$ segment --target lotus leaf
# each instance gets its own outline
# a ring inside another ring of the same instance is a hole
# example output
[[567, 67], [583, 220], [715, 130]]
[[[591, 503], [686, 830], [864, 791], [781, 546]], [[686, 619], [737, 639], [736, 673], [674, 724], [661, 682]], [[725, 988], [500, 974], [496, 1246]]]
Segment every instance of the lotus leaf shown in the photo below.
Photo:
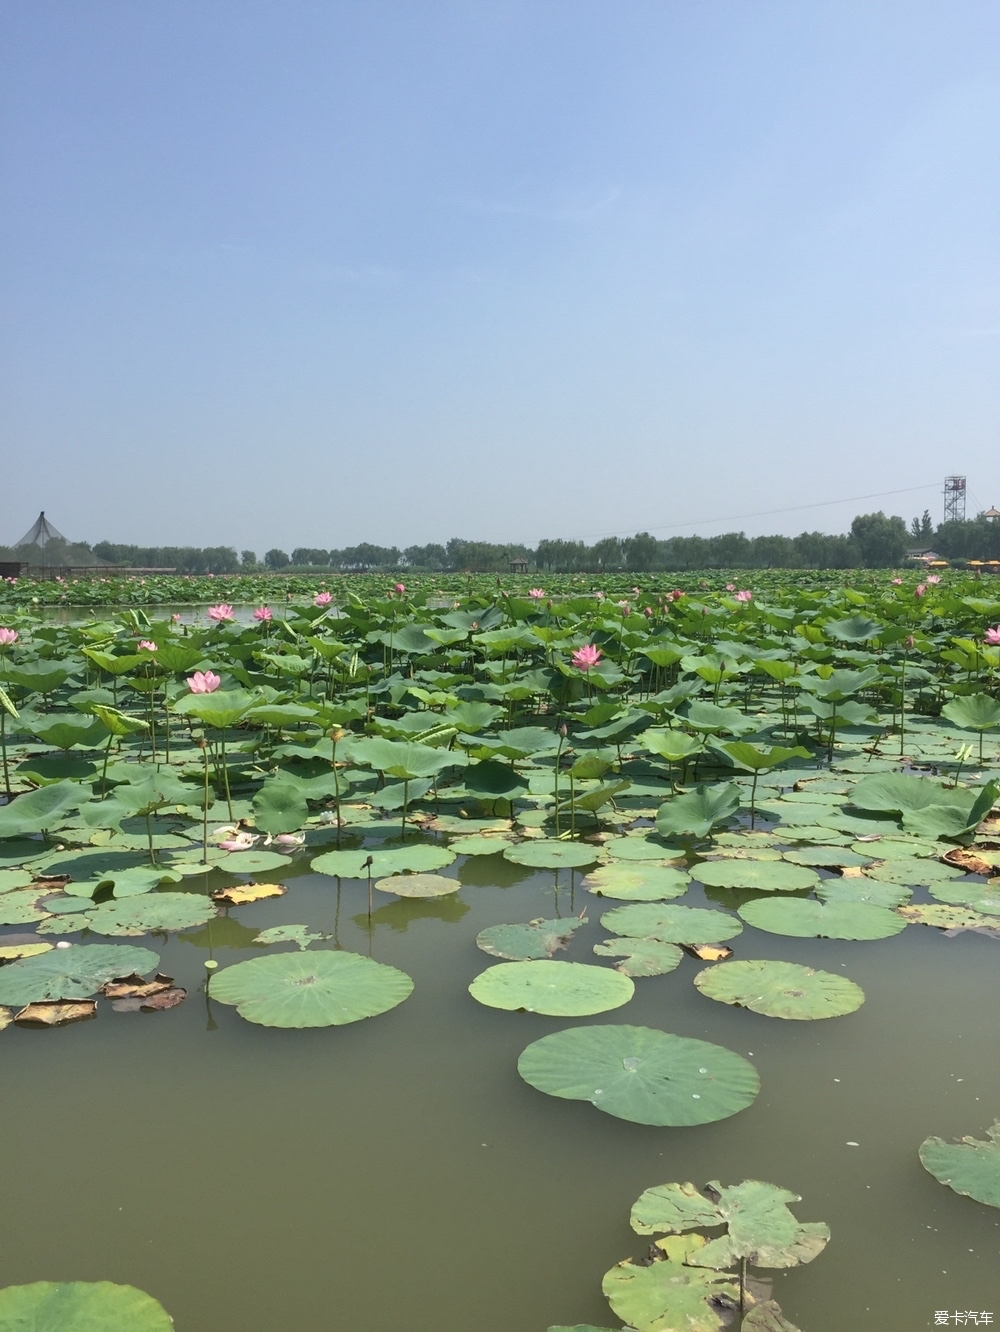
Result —
[[993, 916], [1000, 916], [1000, 889], [977, 883], [965, 881], [957, 883], [940, 884], [936, 882], [929, 887], [930, 894], [939, 902], [966, 907], [974, 911]]
[[706, 996], [719, 1001], [743, 1007], [770, 1017], [800, 1020], [811, 1020], [845, 1015], [858, 1009], [864, 1001], [864, 994], [860, 987], [845, 977], [784, 961], [747, 960], [722, 962], [699, 973], [693, 982]]
[[529, 787], [527, 779], [507, 764], [497, 760], [487, 759], [469, 767], [465, 774], [465, 783], [467, 790], [479, 796], [492, 800], [503, 799], [511, 800], [525, 793]]
[[55, 946], [46, 942], [24, 942], [20, 943], [10, 943], [0, 946], [0, 962], [9, 962], [20, 958], [33, 957], [49, 951]]
[[0, 900], [0, 924], [26, 924], [46, 918], [49, 914], [45, 908], [38, 903], [45, 890], [41, 888], [25, 890], [17, 890], [4, 894]]
[[40, 1282], [0, 1289], [0, 1327], [6, 1332], [89, 1332], [174, 1332], [173, 1321], [159, 1302], [135, 1287], [102, 1282]]
[[674, 970], [682, 960], [683, 952], [677, 945], [653, 939], [641, 939], [625, 938], [594, 945], [594, 955], [619, 959], [612, 965], [623, 974], [635, 978], [666, 974]]
[[936, 860], [926, 859], [905, 859], [901, 858], [874, 865], [865, 871], [866, 877], [882, 882], [914, 887], [919, 886], [926, 887], [949, 880], [962, 878], [963, 870]]
[[836, 868], [854, 867], [859, 868], [872, 864], [872, 856], [860, 853], [849, 848], [820, 846], [804, 850], [791, 850], [783, 852], [783, 858], [793, 864], [813, 867]]
[[457, 855], [474, 856], [486, 856], [502, 853], [509, 840], [500, 836], [469, 836], [456, 839], [449, 843], [449, 849]]
[[688, 1265], [691, 1256], [699, 1246], [700, 1236], [685, 1236], [680, 1239], [666, 1242], [668, 1256], [647, 1266], [637, 1265], [626, 1259], [604, 1275], [602, 1288], [614, 1312], [638, 1332], [718, 1332], [729, 1320], [728, 1314], [722, 1311], [724, 1302], [732, 1306], [738, 1301], [738, 1287], [731, 1279], [711, 1273], [710, 1269]]
[[864, 903], [882, 907], [893, 908], [908, 902], [912, 896], [912, 890], [903, 886], [876, 882], [867, 878], [838, 878], [833, 877], [822, 880], [815, 890], [818, 898], [825, 903]]
[[550, 1016], [571, 1017], [591, 1015], [620, 1007], [631, 999], [634, 993], [634, 984], [627, 976], [603, 967], [574, 962], [542, 960], [497, 963], [478, 975], [468, 987], [471, 995], [484, 1005], [507, 1010], [523, 1010]]
[[278, 884], [249, 883], [220, 889], [211, 893], [211, 900], [233, 906], [247, 905], [262, 900], [283, 896], [288, 891], [286, 886]]
[[958, 1193], [990, 1206], [1000, 1207], [1000, 1119], [987, 1130], [988, 1142], [965, 1136], [957, 1143], [949, 1143], [938, 1137], [929, 1137], [920, 1145], [919, 1156], [923, 1167], [938, 1180]]
[[869, 840], [853, 842], [851, 849], [862, 854], [866, 854], [877, 860], [906, 859], [938, 856], [948, 849], [944, 844], [907, 838], [877, 836]]
[[328, 937], [321, 934], [310, 932], [309, 927], [302, 924], [285, 924], [261, 930], [253, 941], [254, 944], [267, 945], [290, 942], [296, 943], [300, 949], [305, 949], [313, 942]]
[[178, 931], [204, 924], [216, 915], [216, 907], [212, 901], [196, 894], [173, 892], [163, 892], [105, 902], [87, 913], [90, 929], [96, 933], [107, 936], [137, 936], [154, 931]]
[[211, 997], [223, 1003], [235, 1005], [242, 1018], [261, 1025], [285, 1028], [300, 1028], [342, 1025], [387, 1012], [405, 1000], [413, 990], [413, 980], [402, 971], [348, 951], [311, 951], [307, 952], [272, 954], [244, 961], [216, 972], [209, 985]]
[[0, 895], [19, 888], [30, 886], [33, 880], [31, 872], [24, 869], [1, 869], [0, 874]]
[[907, 923], [917, 924], [944, 929], [971, 929], [996, 926], [996, 921], [987, 915], [983, 915], [970, 908], [933, 902], [905, 905], [897, 908], [898, 913]]
[[0, 808], [0, 838], [15, 838], [60, 827], [64, 823], [69, 812], [78, 809], [89, 796], [89, 789], [75, 782], [67, 780], [50, 784], [28, 792]]
[[704, 861], [695, 866], [692, 872], [694, 878], [708, 886], [736, 889], [758, 889], [766, 891], [794, 892], [812, 888], [819, 880], [819, 876], [810, 868], [789, 863], [734, 859]]
[[535, 839], [507, 846], [504, 851], [504, 857], [514, 863], [535, 868], [557, 869], [562, 868], [579, 868], [591, 865], [599, 858], [599, 848], [584, 843], [551, 839]]
[[152, 971], [159, 962], [158, 954], [141, 947], [126, 945], [77, 945], [5, 964], [0, 970], [0, 1003], [21, 1006], [34, 1002], [64, 999], [85, 999], [94, 994], [106, 982], [118, 976]]
[[616, 860], [634, 861], [650, 861], [681, 860], [684, 852], [654, 836], [621, 836], [608, 838], [603, 844], [603, 850]]
[[286, 777], [279, 776], [265, 780], [253, 799], [254, 823], [260, 831], [272, 835], [295, 832], [304, 825], [308, 817], [308, 806], [304, 795], [298, 783]]
[[723, 822], [736, 813], [740, 806], [742, 795], [740, 787], [735, 783], [725, 783], [714, 786], [698, 786], [692, 791], [674, 797], [659, 808], [656, 820], [657, 831], [664, 837], [677, 836], [705, 837], [715, 824]]
[[979, 693], [956, 697], [942, 707], [942, 715], [961, 728], [982, 733], [1000, 726], [1000, 702], [988, 694]]
[[602, 866], [588, 874], [582, 885], [592, 894], [616, 899], [636, 901], [664, 901], [682, 896], [686, 891], [691, 877], [682, 870], [655, 864], [636, 864], [614, 863]]
[[488, 927], [478, 934], [476, 941], [478, 947], [489, 954], [511, 960], [519, 961], [546, 958], [566, 947], [574, 931], [587, 922], [581, 917], [553, 920], [537, 919], [525, 924], [501, 924]]
[[753, 1065], [727, 1048], [645, 1027], [604, 1025], [572, 1028], [542, 1038], [523, 1050], [517, 1065], [521, 1077], [538, 1090], [561, 1098], [588, 1101], [603, 1112], [634, 1122], [662, 1126], [683, 1126], [708, 1123], [734, 1115], [752, 1103], [759, 1090], [759, 1078]]
[[664, 942], [691, 944], [720, 942], [742, 933], [742, 924], [733, 915], [720, 911], [686, 907], [670, 904], [637, 903], [613, 909], [601, 916], [601, 924], [607, 929], [619, 935], [637, 938], [654, 938]]
[[368, 873], [364, 863], [370, 854], [372, 858], [371, 877], [376, 878], [404, 872], [428, 872], [447, 867], [456, 859], [454, 850], [426, 843], [415, 842], [409, 845], [375, 850], [330, 851], [314, 858], [310, 865], [314, 872], [346, 878], [365, 878]]
[[747, 924], [767, 932], [794, 937], [820, 937], [855, 940], [872, 940], [890, 937], [905, 928], [905, 921], [888, 908], [857, 902], [822, 902], [793, 898], [766, 898], [747, 903], [739, 909], [739, 914]]
[[378, 880], [374, 886], [382, 892], [394, 894], [402, 898], [435, 898], [458, 892], [462, 886], [460, 880], [440, 875], [430, 874], [398, 874]]

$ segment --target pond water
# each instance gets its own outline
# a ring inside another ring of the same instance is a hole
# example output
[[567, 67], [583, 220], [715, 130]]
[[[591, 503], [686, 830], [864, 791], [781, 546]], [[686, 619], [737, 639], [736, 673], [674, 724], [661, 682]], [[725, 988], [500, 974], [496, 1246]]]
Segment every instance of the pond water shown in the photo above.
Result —
[[[812, 1265], [775, 1275], [775, 1293], [788, 1317], [808, 1332], [931, 1327], [937, 1310], [989, 1310], [1000, 1324], [1000, 1214], [943, 1188], [918, 1163], [917, 1148], [927, 1135], [980, 1137], [1000, 1111], [998, 942], [914, 926], [895, 938], [865, 943], [786, 939], [747, 928], [733, 943], [737, 957], [786, 959], [846, 974], [864, 988], [867, 1003], [852, 1016], [817, 1022], [778, 1021], [710, 1001], [690, 983], [701, 964], [687, 957], [671, 975], [639, 980], [629, 1006], [595, 1018], [555, 1019], [483, 1008], [465, 988], [493, 960], [477, 949], [474, 936], [487, 925], [588, 910], [589, 920], [560, 958], [588, 961], [610, 902], [581, 893], [578, 876], [518, 868], [494, 856], [459, 860], [447, 872], [463, 880], [460, 895], [434, 902], [400, 901], [378, 892], [369, 930], [366, 884], [293, 871], [286, 898], [240, 908], [194, 935], [137, 941], [161, 951], [161, 968], [192, 992], [179, 1010], [118, 1015], [102, 1000], [98, 1020], [51, 1031], [9, 1029], [0, 1036], [3, 1215], [0, 1282], [109, 1279], [138, 1285], [165, 1303], [180, 1332], [268, 1332], [340, 1328], [361, 1332], [543, 1332], [552, 1324], [615, 1324], [600, 1290], [604, 1270], [646, 1246], [628, 1227], [629, 1207], [646, 1186], [672, 1181], [766, 1179], [801, 1193], [798, 1218], [829, 1222], [833, 1241]], [[516, 1073], [517, 1056], [534, 1038], [568, 1026], [602, 1022], [644, 1024], [726, 1045], [753, 1060], [763, 1083], [757, 1102], [733, 1118], [698, 1128], [666, 1129], [636, 1125], [532, 1090]], [[291, 920], [336, 933], [339, 945], [396, 965], [415, 978], [413, 996], [386, 1015], [341, 1028], [287, 1032], [252, 1025], [202, 993], [208, 947], [221, 965], [257, 954], [246, 931]], [[701, 890], [693, 884], [685, 903], [700, 905]], [[215, 886], [187, 879], [188, 891]]]

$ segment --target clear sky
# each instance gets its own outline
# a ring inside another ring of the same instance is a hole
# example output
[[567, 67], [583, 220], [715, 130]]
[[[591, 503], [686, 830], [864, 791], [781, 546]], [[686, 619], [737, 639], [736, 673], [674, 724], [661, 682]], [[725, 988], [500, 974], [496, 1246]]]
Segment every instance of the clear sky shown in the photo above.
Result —
[[[940, 514], [940, 478], [966, 472], [974, 506], [1000, 505], [1000, 7], [995, 0], [350, 0], [4, 0], [0, 3], [1, 541], [18, 538], [42, 507], [70, 538], [167, 543], [340, 547], [364, 539], [398, 546], [460, 537], [535, 542], [542, 536], [844, 530], [856, 511]], [[852, 497], [923, 486], [911, 493], [855, 502]], [[832, 499], [853, 502], [764, 515]]]

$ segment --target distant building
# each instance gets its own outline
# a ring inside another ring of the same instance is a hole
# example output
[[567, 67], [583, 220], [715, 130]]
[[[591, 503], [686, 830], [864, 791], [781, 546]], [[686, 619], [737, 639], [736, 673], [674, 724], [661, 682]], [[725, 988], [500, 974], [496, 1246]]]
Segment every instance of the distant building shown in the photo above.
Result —
[[942, 561], [942, 556], [936, 552], [929, 548], [915, 548], [906, 552], [906, 560], [926, 565]]

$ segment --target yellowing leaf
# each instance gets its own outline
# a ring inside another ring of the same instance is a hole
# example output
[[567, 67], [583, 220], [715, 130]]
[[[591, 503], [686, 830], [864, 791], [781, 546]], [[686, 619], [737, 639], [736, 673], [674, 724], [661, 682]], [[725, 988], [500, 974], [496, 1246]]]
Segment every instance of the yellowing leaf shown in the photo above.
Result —
[[217, 890], [211, 894], [213, 901], [233, 906], [247, 904], [266, 899], [281, 896], [287, 893], [287, 887], [276, 884], [268, 884], [253, 883], [244, 885]]

